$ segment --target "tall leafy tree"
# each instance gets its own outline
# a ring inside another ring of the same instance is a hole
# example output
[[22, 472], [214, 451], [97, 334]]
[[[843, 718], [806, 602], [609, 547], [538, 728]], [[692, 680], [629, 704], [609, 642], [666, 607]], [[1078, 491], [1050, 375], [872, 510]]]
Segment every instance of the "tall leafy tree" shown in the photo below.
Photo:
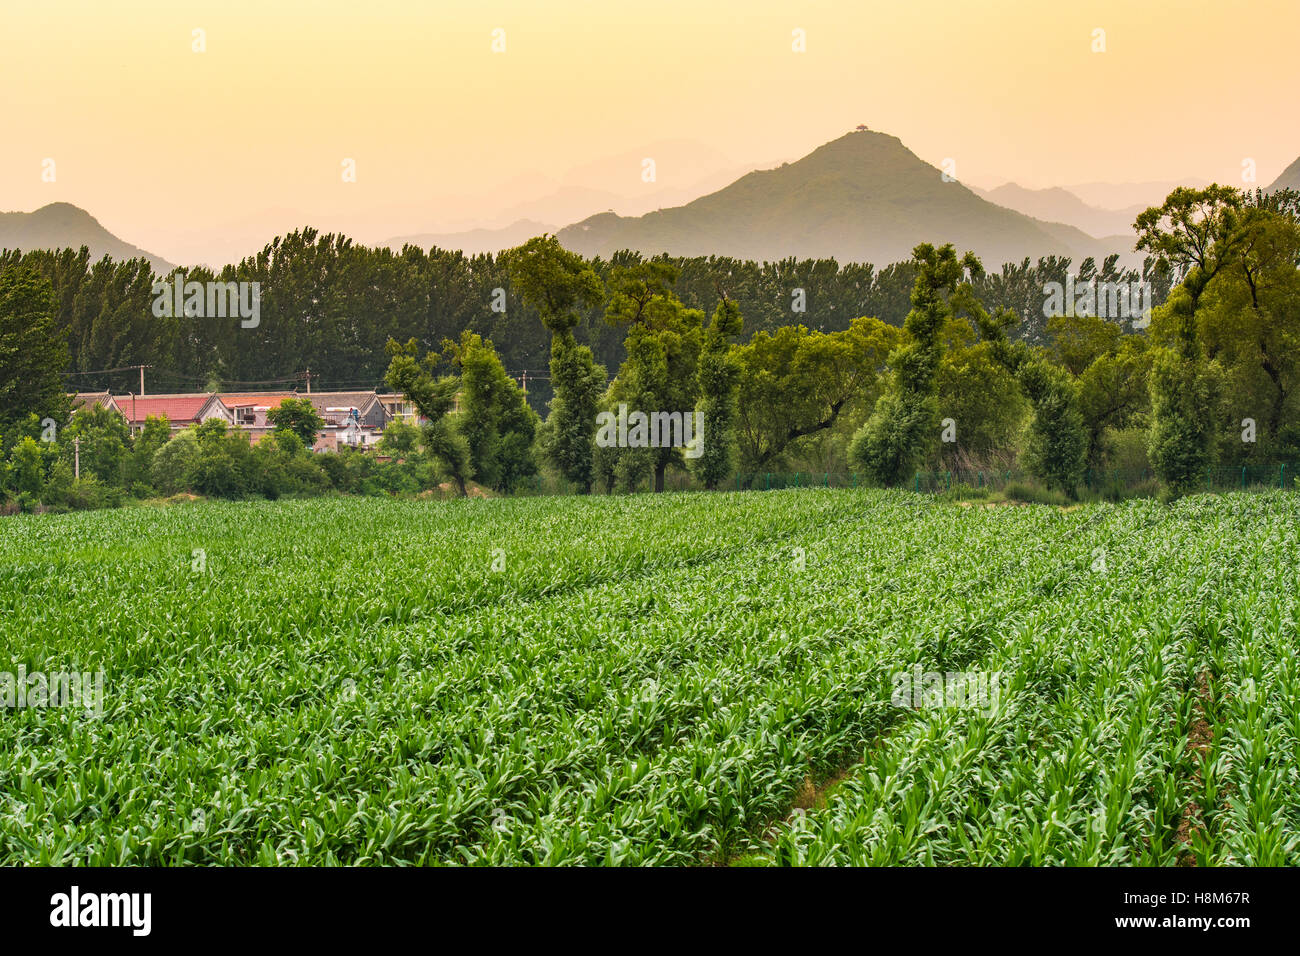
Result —
[[878, 399], [875, 409], [850, 446], [850, 456], [876, 480], [890, 486], [905, 481], [938, 436], [938, 405], [936, 399], [936, 378], [942, 356], [941, 334], [954, 311], [949, 301], [969, 271], [975, 278], [983, 273], [978, 260], [971, 252], [959, 260], [951, 244], [936, 248], [928, 243], [917, 246], [913, 253], [919, 269], [912, 295], [912, 308], [903, 324], [907, 339], [889, 356], [892, 378], [888, 391]]
[[873, 402], [878, 394], [881, 374], [887, 356], [897, 346], [901, 331], [876, 319], [865, 317], [853, 320], [848, 329], [830, 333], [812, 331], [803, 326], [784, 326], [771, 333], [759, 331], [749, 342], [731, 352], [740, 370], [738, 386], [737, 436], [742, 470], [752, 472], [774, 467], [800, 441], [832, 429], [846, 415], [859, 406]]
[[444, 353], [460, 372], [460, 411], [457, 417], [457, 427], [468, 443], [475, 480], [498, 491], [507, 491], [538, 471], [532, 448], [538, 421], [519, 386], [506, 372], [490, 340], [465, 330], [458, 341], [444, 340]]
[[[606, 320], [612, 327], [627, 326], [625, 348], [627, 356], [609, 390], [609, 404], [626, 404], [631, 411], [674, 413], [691, 418], [693, 428], [703, 316], [699, 310], [686, 308], [670, 289], [677, 277], [676, 268], [662, 261], [650, 261], [611, 270]], [[617, 457], [616, 471], [624, 488], [634, 485], [643, 471], [651, 473], [655, 492], [663, 491], [666, 468], [682, 463], [681, 447], [664, 446], [620, 450]]]
[[697, 372], [697, 383], [704, 435], [701, 455], [692, 463], [695, 476], [709, 489], [715, 489], [736, 469], [736, 442], [737, 388], [741, 369], [731, 350], [731, 340], [742, 331], [743, 321], [738, 305], [724, 294], [704, 334]]
[[128, 477], [132, 444], [128, 423], [121, 414], [103, 406], [93, 405], [78, 409], [72, 417], [64, 437], [64, 445], [75, 439], [79, 439], [79, 451], [82, 474], [94, 473], [104, 484], [124, 485]]
[[439, 357], [437, 353], [428, 353], [421, 361], [418, 343], [412, 338], [405, 345], [390, 340], [386, 348], [392, 359], [384, 380], [391, 389], [404, 393], [425, 420], [422, 437], [426, 451], [455, 485], [460, 496], [466, 496], [472, 471], [470, 444], [449, 416], [460, 388], [460, 379], [454, 375], [433, 376]]
[[552, 333], [550, 375], [555, 394], [550, 406], [546, 452], [559, 471], [583, 493], [590, 493], [594, 476], [593, 461], [594, 437], [600, 396], [605, 387], [605, 369], [595, 363], [591, 349], [578, 344], [572, 331], [579, 321], [581, 310], [601, 303], [604, 298], [603, 283], [584, 258], [563, 248], [554, 236], [541, 236], [501, 255], [512, 284], [525, 302], [537, 310], [544, 326]]
[[1074, 496], [1084, 471], [1088, 447], [1088, 435], [1078, 405], [1077, 387], [1066, 370], [1040, 358], [1022, 364], [1018, 378], [1034, 410], [1024, 455], [1029, 471], [1051, 488]]
[[1161, 206], [1147, 209], [1136, 219], [1137, 249], [1148, 251], [1182, 281], [1162, 307], [1153, 311], [1152, 329], [1159, 342], [1150, 379], [1152, 423], [1149, 452], [1155, 473], [1175, 495], [1194, 489], [1215, 457], [1218, 441], [1218, 409], [1222, 396], [1222, 370], [1206, 356], [1197, 318], [1203, 296], [1213, 280], [1232, 265], [1244, 239], [1241, 220], [1243, 195], [1237, 190], [1215, 184], [1202, 190], [1176, 188]]
[[[1240, 241], [1233, 246], [1231, 263], [1208, 284], [1198, 315], [1198, 333], [1207, 358], [1222, 365], [1225, 382], [1226, 428], [1230, 437], [1221, 447], [1234, 462], [1289, 460], [1300, 451], [1300, 331], [1300, 195], [1288, 190], [1275, 194], [1256, 193], [1243, 205], [1239, 227]], [[1238, 440], [1245, 420], [1256, 422], [1255, 442]]]
[[28, 266], [18, 266], [0, 269], [0, 435], [8, 435], [15, 424], [32, 414], [52, 418], [61, 426], [67, 419], [69, 404], [63, 385], [63, 376], [68, 358], [66, 346], [55, 325], [55, 302], [50, 281]]

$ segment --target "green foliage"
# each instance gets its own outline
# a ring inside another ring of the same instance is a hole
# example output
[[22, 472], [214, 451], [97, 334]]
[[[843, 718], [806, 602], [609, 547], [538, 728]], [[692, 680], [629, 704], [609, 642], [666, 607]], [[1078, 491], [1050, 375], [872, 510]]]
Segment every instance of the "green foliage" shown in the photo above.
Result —
[[737, 464], [736, 407], [741, 365], [730, 349], [730, 339], [741, 332], [744, 323], [739, 308], [733, 301], [725, 298], [720, 301], [704, 334], [697, 369], [697, 386], [703, 429], [701, 454], [691, 463], [694, 474], [707, 489], [715, 489], [734, 472]]
[[392, 359], [384, 380], [390, 388], [404, 393], [426, 420], [422, 432], [422, 441], [425, 449], [449, 479], [454, 482], [461, 496], [467, 495], [467, 484], [473, 472], [470, 444], [448, 416], [462, 383], [458, 377], [449, 375], [435, 378], [431, 372], [437, 365], [438, 353], [429, 352], [422, 361], [417, 358], [419, 351], [416, 339], [411, 339], [404, 346], [390, 340], [386, 348]]
[[590, 349], [575, 344], [571, 337], [557, 336], [553, 339], [550, 369], [555, 395], [551, 403], [543, 449], [548, 458], [564, 477], [585, 493], [590, 490], [594, 477], [594, 436], [601, 395], [606, 385], [604, 368], [595, 364]]
[[943, 353], [941, 334], [954, 314], [950, 300], [958, 293], [968, 272], [974, 277], [983, 273], [978, 260], [969, 253], [959, 261], [951, 244], [939, 248], [923, 243], [913, 251], [919, 270], [911, 297], [913, 307], [904, 323], [905, 340], [890, 355], [888, 361], [892, 371], [889, 390], [878, 399], [870, 416], [849, 447], [850, 460], [876, 481], [891, 487], [907, 479], [938, 438], [937, 376]]
[[399, 421], [392, 421], [385, 426], [381, 439], [378, 445], [378, 450], [385, 454], [398, 456], [414, 454], [417, 450], [420, 438], [420, 430], [418, 426]]
[[604, 288], [601, 280], [584, 258], [563, 248], [554, 236], [543, 236], [532, 239], [520, 246], [502, 253], [500, 258], [515, 289], [524, 301], [537, 310], [545, 327], [556, 336], [571, 335], [580, 318], [580, 310], [597, 304], [604, 299]]
[[153, 461], [156, 454], [171, 439], [171, 429], [166, 416], [148, 416], [141, 430], [133, 439], [129, 472], [131, 482], [146, 485], [150, 482]]
[[68, 362], [67, 349], [55, 323], [55, 303], [51, 282], [26, 265], [9, 265], [0, 258], [0, 434], [8, 434], [16, 424], [32, 414], [40, 418], [52, 418], [60, 425], [66, 421], [69, 402], [64, 391], [62, 375]]
[[250, 492], [272, 500], [283, 496], [319, 494], [329, 486], [329, 480], [317, 457], [308, 451], [295, 433], [286, 428], [264, 437], [252, 447]]
[[996, 346], [986, 340], [973, 344], [960, 344], [949, 348], [943, 357], [936, 375], [936, 406], [939, 419], [953, 419], [956, 441], [937, 446], [947, 468], [968, 468], [974, 464], [992, 461], [1001, 453], [1015, 447], [1028, 408], [1015, 376], [996, 357]]
[[277, 406], [268, 411], [267, 419], [275, 428], [277, 432], [284, 431], [295, 435], [304, 447], [311, 448], [315, 443], [318, 435], [326, 423], [316, 411], [310, 400], [306, 398], [285, 398]]
[[560, 472], [583, 492], [590, 491], [594, 478], [593, 455], [598, 399], [605, 386], [605, 369], [595, 363], [591, 349], [577, 344], [572, 331], [580, 319], [579, 310], [604, 301], [604, 286], [596, 274], [582, 257], [565, 250], [553, 236], [542, 236], [504, 253], [500, 257], [523, 301], [537, 310], [545, 328], [552, 333], [550, 373], [555, 395], [551, 403], [544, 451]]
[[200, 423], [195, 430], [199, 452], [195, 469], [191, 480], [194, 491], [205, 496], [233, 499], [243, 498], [254, 492], [256, 486], [251, 446], [248, 437], [241, 431], [228, 429], [225, 422], [216, 417]]
[[885, 361], [901, 339], [900, 329], [867, 317], [855, 319], [845, 331], [825, 333], [798, 326], [783, 326], [773, 333], [761, 332], [731, 352], [740, 367], [737, 429], [742, 471], [765, 471], [777, 466], [794, 443], [835, 427], [842, 417], [863, 408], [870, 408], [879, 393]]
[[[124, 486], [128, 480], [131, 463], [132, 440], [127, 422], [119, 412], [97, 405], [77, 409], [61, 438], [65, 446], [79, 438], [81, 470], [82, 476], [95, 475], [102, 484]], [[157, 425], [150, 440], [157, 441]]]
[[916, 469], [929, 444], [933, 443], [939, 417], [937, 400], [933, 397], [908, 396], [891, 391], [880, 396], [871, 415], [849, 445], [848, 453], [850, 462], [863, 469], [872, 480], [889, 487], [905, 483]]
[[[677, 271], [666, 264], [654, 261], [612, 270], [610, 298], [605, 319], [612, 326], [626, 325], [625, 351], [628, 355], [608, 391], [606, 405], [615, 408], [625, 403], [631, 411], [679, 413], [684, 416], [693, 416], [698, 393], [699, 358], [703, 342], [703, 312], [686, 308], [670, 289]], [[646, 472], [653, 475], [653, 490], [663, 491], [665, 470], [670, 466], [683, 467], [682, 449], [672, 446], [617, 449], [615, 467], [622, 489], [633, 487]], [[702, 437], [703, 447], [707, 447], [710, 438]]]
[[1019, 374], [1021, 385], [1032, 406], [1033, 412], [1023, 456], [1030, 473], [1044, 482], [1049, 490], [1057, 490], [1073, 497], [1085, 471], [1088, 447], [1088, 435], [1079, 407], [1077, 387], [1066, 371], [1043, 360], [1034, 360], [1023, 365]]
[[1200, 353], [1196, 316], [1201, 297], [1213, 279], [1232, 264], [1246, 237], [1240, 228], [1244, 198], [1240, 190], [1215, 184], [1201, 190], [1180, 187], [1171, 192], [1162, 205], [1144, 210], [1134, 223], [1139, 236], [1135, 248], [1151, 253], [1159, 265], [1166, 266], [1181, 279], [1180, 286], [1165, 304], [1166, 321], [1171, 331], [1172, 345], [1184, 358], [1191, 358]]
[[27, 435], [14, 446], [10, 453], [7, 468], [6, 488], [18, 494], [26, 494], [38, 499], [44, 485], [46, 472], [50, 456], [48, 448]]
[[1088, 433], [1087, 463], [1089, 467], [1099, 467], [1109, 453], [1105, 437], [1112, 431], [1128, 429], [1146, 421], [1150, 408], [1149, 366], [1151, 358], [1144, 338], [1131, 337], [1114, 351], [1100, 354], [1077, 377], [1078, 406]]
[[1001, 495], [1008, 501], [1033, 504], [1039, 504], [1060, 507], [1066, 506], [1070, 500], [1065, 493], [1060, 490], [1048, 488], [1032, 483], [1020, 481], [1008, 482]]
[[1207, 470], [1214, 462], [1217, 448], [1216, 410], [1221, 397], [1221, 374], [1215, 366], [1198, 358], [1191, 358], [1161, 347], [1156, 353], [1150, 376], [1152, 420], [1148, 449], [1154, 471], [1173, 495], [1180, 495], [1202, 487]]
[[475, 480], [497, 491], [507, 491], [538, 472], [533, 453], [533, 445], [538, 419], [527, 403], [520, 386], [507, 374], [490, 340], [485, 342], [479, 335], [465, 331], [458, 342], [444, 340], [444, 351], [461, 373], [460, 410], [456, 428], [466, 441]]
[[170, 495], [193, 490], [201, 453], [195, 430], [191, 428], [181, 431], [168, 440], [153, 456], [150, 473], [152, 483], [163, 494]]

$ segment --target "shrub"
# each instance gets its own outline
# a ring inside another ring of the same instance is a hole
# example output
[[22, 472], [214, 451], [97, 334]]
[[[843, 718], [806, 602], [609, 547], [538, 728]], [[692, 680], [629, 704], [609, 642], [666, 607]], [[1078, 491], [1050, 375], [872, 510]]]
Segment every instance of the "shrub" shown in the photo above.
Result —
[[173, 437], [155, 453], [151, 469], [152, 484], [165, 496], [192, 489], [200, 455], [198, 441], [194, 431], [187, 429]]
[[1061, 490], [1044, 488], [1040, 486], [1025, 482], [1012, 481], [1008, 483], [1004, 489], [1004, 494], [1007, 499], [1026, 503], [1064, 506], [1068, 504], [1069, 499]]

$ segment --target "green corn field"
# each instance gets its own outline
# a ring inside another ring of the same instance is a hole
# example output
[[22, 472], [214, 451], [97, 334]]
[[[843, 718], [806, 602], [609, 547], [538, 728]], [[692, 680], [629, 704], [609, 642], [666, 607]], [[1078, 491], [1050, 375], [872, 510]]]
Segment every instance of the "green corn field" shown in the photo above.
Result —
[[[0, 671], [102, 673], [102, 708], [10, 705], [0, 710], [0, 864], [857, 865], [1300, 865], [1300, 660], [1300, 502], [1294, 492], [1192, 496], [1167, 505], [1145, 500], [1074, 507], [965, 507], [901, 491], [806, 488], [780, 491], [436, 502], [346, 498], [186, 505], [6, 519], [0, 525]], [[998, 691], [970, 707], [942, 694], [943, 674], [975, 674]], [[900, 705], [899, 675], [941, 675]]]

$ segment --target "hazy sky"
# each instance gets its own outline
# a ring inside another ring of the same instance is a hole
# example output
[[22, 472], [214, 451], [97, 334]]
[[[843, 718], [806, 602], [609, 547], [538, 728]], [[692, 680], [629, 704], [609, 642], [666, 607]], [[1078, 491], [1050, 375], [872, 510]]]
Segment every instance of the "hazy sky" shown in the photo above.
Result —
[[[1104, 0], [953, 0], [949, 2], [740, 0], [403, 0], [80, 0], [3, 0], [0, 39], [0, 210], [29, 210], [59, 199], [82, 205], [122, 238], [176, 260], [214, 231], [254, 228], [279, 218], [348, 229], [363, 241], [493, 217], [504, 206], [543, 195], [571, 169], [614, 156], [626, 156], [626, 192], [689, 186], [710, 170], [796, 158], [861, 122], [893, 134], [933, 165], [954, 158], [959, 179], [988, 187], [1010, 179], [1029, 186], [1196, 177], [1240, 184], [1243, 158], [1253, 158], [1264, 185], [1300, 154], [1300, 58], [1294, 48], [1300, 16], [1297, 0]], [[653, 187], [642, 182], [637, 153], [665, 140], [700, 145], [700, 162], [659, 162]], [[343, 182], [342, 160], [355, 159], [356, 183]], [[41, 181], [44, 159], [55, 160], [55, 183]], [[1092, 52], [1096, 28], [1105, 30], [1105, 53]], [[793, 51], [795, 29], [806, 31], [806, 52]], [[193, 52], [195, 29], [202, 29], [207, 52]], [[496, 28], [504, 30], [505, 52], [492, 51]]]

